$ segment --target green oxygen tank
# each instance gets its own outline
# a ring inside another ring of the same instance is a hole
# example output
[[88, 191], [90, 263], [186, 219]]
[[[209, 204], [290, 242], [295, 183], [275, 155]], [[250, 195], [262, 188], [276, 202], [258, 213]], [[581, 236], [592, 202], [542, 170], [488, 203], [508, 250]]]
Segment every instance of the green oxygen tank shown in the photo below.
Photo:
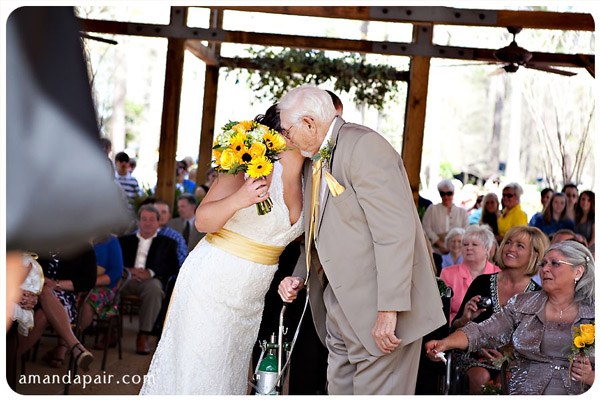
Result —
[[271, 341], [267, 346], [267, 354], [261, 361], [259, 364], [258, 370], [256, 374], [256, 391], [257, 395], [279, 395], [276, 388], [278, 372], [278, 361], [276, 353], [277, 344], [275, 334], [272, 334]]

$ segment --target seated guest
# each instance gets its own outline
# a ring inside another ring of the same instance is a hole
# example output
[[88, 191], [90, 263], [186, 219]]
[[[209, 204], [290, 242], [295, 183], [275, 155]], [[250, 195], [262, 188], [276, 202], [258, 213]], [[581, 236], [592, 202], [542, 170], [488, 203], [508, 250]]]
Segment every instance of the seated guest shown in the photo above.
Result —
[[574, 230], [576, 233], [582, 235], [586, 240], [589, 247], [595, 243], [595, 192], [587, 190], [582, 192], [575, 207], [575, 226]]
[[187, 178], [188, 172], [188, 166], [186, 162], [182, 160], [177, 162], [176, 171], [176, 180], [177, 178], [176, 188], [182, 193], [187, 193], [194, 194], [196, 189], [196, 183], [192, 181]]
[[474, 204], [468, 212], [468, 217], [469, 223], [470, 225], [477, 224], [480, 220], [482, 212], [482, 207], [483, 195], [478, 195], [476, 199]]
[[[548, 244], [547, 238], [538, 228], [523, 226], [518, 226], [510, 229], [500, 246], [497, 255], [498, 265], [502, 271], [494, 274], [483, 274], [474, 279], [467, 291], [455, 320], [452, 325], [454, 329], [461, 328], [469, 322], [481, 322], [490, 317], [493, 313], [501, 311], [511, 297], [518, 293], [540, 290], [540, 286], [531, 279], [537, 272], [539, 263]], [[502, 351], [485, 348], [470, 354], [458, 354], [458, 368], [469, 377], [469, 394], [481, 394], [483, 385], [492, 380], [498, 382], [499, 369], [494, 363], [500, 359], [504, 358]], [[489, 301], [489, 305], [482, 307], [485, 301]]]
[[217, 173], [215, 169], [214, 168], [210, 168], [206, 174], [206, 180], [203, 184], [199, 185], [196, 189], [195, 196], [198, 199], [202, 199], [208, 192], [213, 183], [217, 177]]
[[[538, 268], [542, 279], [542, 291], [521, 293], [512, 297], [503, 309], [481, 323], [469, 323], [442, 340], [431, 340], [424, 345], [429, 359], [439, 362], [441, 353], [451, 349], [461, 349], [471, 352], [484, 348], [496, 348], [512, 343], [515, 358], [508, 384], [508, 393], [516, 395], [554, 395], [581, 394], [590, 388], [595, 378], [595, 354], [576, 351], [576, 344], [582, 347], [593, 343], [593, 326], [595, 319], [594, 261], [588, 249], [579, 243], [568, 241], [551, 245], [545, 252]], [[574, 337], [574, 327], [581, 333], [578, 339]]]
[[[84, 302], [80, 308], [80, 316], [79, 327], [80, 331], [84, 331], [91, 324], [95, 313], [102, 320], [118, 315], [118, 307], [114, 302], [117, 283], [121, 279], [123, 271], [123, 259], [121, 247], [117, 237], [113, 235], [109, 235], [94, 240], [94, 251], [96, 256], [97, 270], [97, 276], [95, 286], [88, 294]], [[107, 339], [103, 339], [93, 347], [102, 350]], [[116, 337], [111, 335], [110, 346], [116, 345]]]
[[550, 235], [550, 240], [551, 244], [554, 244], [559, 242], [571, 240], [572, 241], [576, 241], [582, 243], [582, 238], [577, 236], [575, 232], [573, 230], [569, 229], [561, 229], [557, 231], [551, 236]]
[[574, 229], [574, 221], [566, 217], [567, 197], [562, 193], [554, 193], [552, 196], [550, 201], [543, 211], [541, 217], [533, 218], [530, 225], [538, 228], [548, 236], [550, 236], [560, 229]]
[[124, 266], [131, 274], [132, 279], [125, 285], [121, 291], [123, 295], [135, 295], [141, 298], [139, 330], [136, 342], [136, 354], [150, 354], [148, 335], [152, 332], [154, 324], [160, 312], [164, 296], [164, 290], [170, 278], [178, 273], [177, 246], [175, 241], [167, 237], [158, 234], [160, 214], [153, 205], [142, 205], [138, 211], [139, 227], [137, 233], [121, 236], [119, 240], [122, 249]]
[[517, 183], [512, 182], [506, 185], [502, 192], [502, 198], [501, 202], [502, 206], [502, 211], [498, 219], [498, 230], [500, 241], [505, 235], [509, 229], [515, 226], [527, 226], [528, 222], [526, 213], [521, 209], [520, 198], [523, 193], [522, 187]]
[[499, 236], [498, 225], [498, 218], [500, 214], [499, 208], [500, 204], [497, 197], [495, 193], [489, 193], [484, 196], [482, 203], [482, 213], [478, 224], [486, 224], [489, 226], [493, 233], [497, 242], [501, 242], [503, 238]]
[[430, 205], [425, 212], [422, 221], [423, 228], [431, 243], [434, 251], [444, 254], [448, 252], [444, 244], [446, 236], [450, 229], [457, 227], [467, 228], [468, 224], [468, 216], [467, 211], [453, 204], [454, 190], [454, 186], [450, 180], [442, 180], [437, 186], [442, 200], [440, 204]]
[[494, 239], [493, 235], [487, 226], [474, 225], [467, 227], [463, 236], [462, 245], [462, 250], [463, 262], [443, 269], [440, 276], [447, 286], [452, 287], [454, 294], [450, 303], [450, 317], [449, 324], [451, 324], [458, 311], [467, 290], [475, 278], [482, 274], [491, 274], [501, 271], [498, 267], [488, 260], [489, 251]]
[[116, 174], [115, 175], [116, 180], [120, 185], [131, 203], [141, 194], [141, 191], [137, 179], [132, 176], [130, 172], [129, 167], [130, 158], [127, 153], [123, 152], [119, 152], [115, 157]]
[[575, 207], [578, 201], [579, 194], [578, 193], [578, 189], [576, 185], [572, 183], [567, 183], [562, 188], [561, 192], [566, 195], [567, 199], [567, 217], [575, 222]]
[[448, 248], [448, 253], [442, 256], [442, 268], [445, 268], [454, 265], [460, 264], [463, 260], [461, 250], [462, 252], [462, 239], [465, 232], [464, 228], [454, 228], [449, 231], [445, 241], [445, 246], [447, 250]]
[[532, 217], [529, 223], [529, 226], [533, 226], [532, 223], [534, 219], [541, 219], [538, 217], [541, 217], [543, 211], [549, 203], [551, 198], [554, 193], [554, 191], [550, 188], [544, 188], [540, 193], [540, 201], [542, 205], [542, 211], [535, 213]]
[[94, 356], [82, 345], [73, 332], [72, 327], [77, 322], [77, 297], [79, 292], [87, 292], [93, 288], [96, 276], [96, 259], [91, 244], [83, 250], [73, 255], [65, 255], [60, 252], [53, 252], [46, 256], [40, 256], [38, 261], [42, 267], [45, 279], [43, 288], [38, 298], [38, 304], [35, 308], [34, 326], [27, 336], [19, 336], [19, 355], [30, 349], [41, 337], [49, 322], [58, 335], [57, 345], [44, 356], [44, 360], [52, 367], [61, 367], [68, 351], [76, 360], [77, 366], [87, 372]]
[[177, 242], [177, 251], [179, 266], [180, 268], [188, 254], [188, 246], [186, 241], [180, 232], [168, 226], [168, 223], [172, 217], [169, 205], [165, 202], [157, 199], [153, 204], [160, 214], [160, 218], [159, 223], [160, 227], [158, 232], [159, 234], [170, 238]]
[[168, 223], [168, 226], [181, 233], [184, 239], [187, 244], [188, 252], [192, 250], [202, 238], [205, 234], [197, 230], [195, 223], [196, 200], [194, 196], [186, 193], [178, 197], [177, 204], [177, 209], [179, 217], [171, 219]]

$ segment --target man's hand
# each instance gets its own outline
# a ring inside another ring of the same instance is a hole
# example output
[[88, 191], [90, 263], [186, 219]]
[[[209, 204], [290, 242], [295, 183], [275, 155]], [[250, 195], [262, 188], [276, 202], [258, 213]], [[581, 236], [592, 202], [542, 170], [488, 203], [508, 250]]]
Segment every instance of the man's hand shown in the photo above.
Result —
[[149, 279], [150, 279], [150, 273], [147, 269], [143, 268], [132, 268], [128, 269], [131, 274], [132, 280], [134, 280], [138, 282], [143, 282]]
[[386, 354], [393, 352], [400, 344], [402, 340], [395, 336], [395, 329], [397, 321], [397, 311], [379, 311], [377, 314], [377, 319], [371, 332], [372, 335], [379, 349]]
[[304, 279], [300, 277], [289, 276], [284, 278], [280, 283], [278, 288], [278, 292], [280, 296], [284, 302], [288, 303], [296, 299], [297, 295], [300, 290], [304, 288]]

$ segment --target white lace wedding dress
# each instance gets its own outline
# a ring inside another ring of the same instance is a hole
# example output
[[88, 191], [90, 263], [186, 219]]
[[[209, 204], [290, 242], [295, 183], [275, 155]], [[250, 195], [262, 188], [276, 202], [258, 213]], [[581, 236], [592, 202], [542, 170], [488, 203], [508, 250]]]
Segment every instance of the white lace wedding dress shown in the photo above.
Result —
[[[278, 265], [263, 265], [231, 255], [202, 239], [186, 259], [180, 270], [174, 289], [162, 335], [142, 388], [139, 394], [245, 394], [247, 389], [248, 371], [253, 346], [256, 340], [264, 305], [264, 298]], [[270, 213], [259, 217], [255, 205], [238, 211], [226, 224], [225, 228], [261, 243], [284, 247], [302, 233], [304, 228], [302, 215], [294, 225], [290, 223], [289, 212], [284, 202], [281, 175], [282, 166], [276, 161], [271, 185], [269, 191], [274, 205]]]

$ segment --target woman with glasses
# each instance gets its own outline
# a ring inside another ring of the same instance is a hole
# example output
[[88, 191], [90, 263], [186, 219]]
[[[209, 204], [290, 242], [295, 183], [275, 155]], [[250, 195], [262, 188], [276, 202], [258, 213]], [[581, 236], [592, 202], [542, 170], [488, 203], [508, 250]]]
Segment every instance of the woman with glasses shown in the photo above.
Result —
[[[501, 270], [497, 273], [480, 275], [472, 282], [467, 291], [453, 325], [454, 330], [460, 328], [471, 322], [479, 323], [489, 318], [492, 314], [500, 311], [515, 294], [540, 290], [540, 286], [531, 279], [538, 271], [538, 265], [548, 244], [547, 238], [539, 229], [532, 227], [518, 226], [510, 229], [501, 244], [496, 255], [497, 263]], [[503, 348], [499, 350], [483, 348], [470, 354], [458, 353], [458, 364], [460, 371], [469, 376], [469, 394], [481, 394], [483, 385], [487, 383], [492, 379], [497, 380], [500, 372], [495, 364], [506, 356], [510, 356], [510, 348]]]
[[[479, 324], [472, 322], [442, 340], [432, 340], [424, 346], [429, 358], [435, 361], [441, 360], [442, 352], [452, 349], [461, 349], [470, 352], [483, 348], [496, 348], [512, 343], [515, 357], [514, 365], [508, 385], [510, 394], [550, 395], [581, 394], [591, 387], [595, 377], [595, 356], [593, 350], [587, 347], [588, 354], [579, 352], [576, 347], [585, 347], [586, 343], [581, 343], [582, 339], [593, 340], [593, 325], [595, 321], [594, 261], [587, 247], [571, 240], [550, 245], [538, 266], [543, 286], [541, 291], [518, 294], [510, 299], [504, 308]], [[579, 331], [584, 323], [587, 336], [577, 338], [576, 327]]]
[[523, 193], [522, 187], [517, 183], [513, 182], [506, 185], [502, 191], [502, 196], [501, 201], [502, 207], [502, 211], [498, 219], [498, 231], [501, 238], [505, 236], [509, 229], [515, 226], [527, 226], [528, 222], [526, 213], [521, 209], [520, 198]]
[[451, 228], [458, 227], [466, 228], [468, 225], [468, 214], [466, 210], [453, 204], [454, 186], [450, 180], [442, 180], [437, 186], [441, 199], [441, 203], [429, 206], [424, 214], [422, 222], [423, 228], [431, 243], [434, 250], [442, 255], [449, 252], [445, 244], [445, 238]]

